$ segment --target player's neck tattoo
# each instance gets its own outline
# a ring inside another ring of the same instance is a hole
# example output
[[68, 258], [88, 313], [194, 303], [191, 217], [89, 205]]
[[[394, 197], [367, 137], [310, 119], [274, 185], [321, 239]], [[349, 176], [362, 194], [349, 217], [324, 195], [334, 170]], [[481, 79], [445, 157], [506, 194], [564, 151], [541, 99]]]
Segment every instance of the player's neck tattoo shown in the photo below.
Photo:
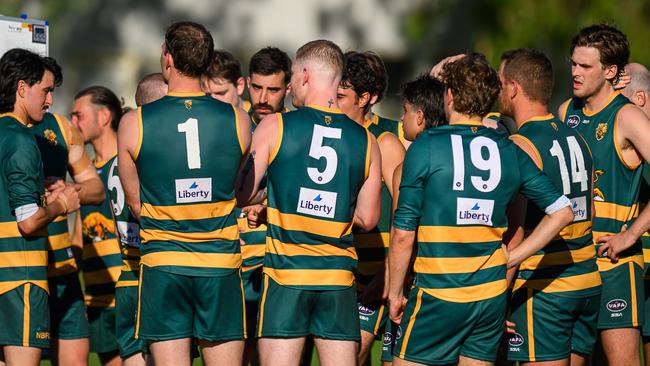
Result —
[[334, 103], [333, 99], [329, 99], [328, 104], [329, 104], [329, 108], [331, 108]]

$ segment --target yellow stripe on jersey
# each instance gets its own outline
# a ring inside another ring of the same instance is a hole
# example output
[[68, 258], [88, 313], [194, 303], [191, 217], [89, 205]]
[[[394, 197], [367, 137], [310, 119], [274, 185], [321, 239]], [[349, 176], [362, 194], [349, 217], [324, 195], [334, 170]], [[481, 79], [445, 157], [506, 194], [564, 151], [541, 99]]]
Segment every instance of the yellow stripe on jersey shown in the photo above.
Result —
[[533, 300], [533, 296], [534, 294], [533, 289], [528, 289], [527, 294], [526, 309], [527, 317], [526, 315], [527, 321], [527, 333], [528, 339], [529, 357], [532, 362], [536, 362], [534, 341], [535, 339], [534, 335]]
[[590, 244], [582, 248], [574, 250], [570, 250], [536, 255], [531, 256], [522, 263], [519, 268], [521, 270], [535, 270], [541, 268], [556, 266], [568, 265], [594, 259], [596, 255], [595, 247]]
[[10, 252], [0, 252], [0, 268], [20, 267], [35, 266], [46, 266], [48, 261], [47, 251], [14, 251]]
[[141, 229], [141, 237], [144, 243], [155, 240], [160, 241], [171, 241], [194, 242], [204, 242], [222, 240], [239, 240], [239, 232], [236, 224], [224, 228], [208, 232], [194, 232], [190, 233], [170, 231], [156, 230]]
[[604, 218], [611, 219], [619, 221], [627, 221], [634, 217], [638, 216], [638, 206], [639, 205], [635, 204], [631, 207], [617, 204], [609, 202], [594, 201], [596, 217], [600, 218]]
[[[13, 221], [7, 222], [0, 222], [0, 239], [5, 238], [12, 238], [23, 237], [19, 230], [17, 222]], [[32, 237], [43, 236], [48, 236], [47, 229], [46, 227], [39, 230], [35, 234], [31, 235]]]
[[404, 358], [408, 344], [409, 339], [413, 328], [415, 324], [417, 314], [420, 309], [422, 301], [422, 297], [423, 289], [419, 289], [416, 298], [416, 304], [413, 313], [409, 319], [408, 325], [404, 334], [404, 340], [400, 352], [400, 358]]
[[18, 281], [4, 281], [0, 282], [0, 295], [19, 287], [25, 284], [29, 283], [39, 287], [46, 291], [49, 294], [48, 280], [20, 280]]
[[[243, 258], [259, 257], [263, 257], [265, 255], [266, 249], [265, 244], [245, 244], [247, 245], [243, 245], [239, 248], [241, 249], [241, 254]], [[267, 236], [267, 240], [269, 239]]]
[[[630, 298], [632, 305], [632, 326], [635, 327], [639, 326], [638, 319], [638, 313], [636, 295], [636, 288], [634, 271], [633, 264], [630, 262], [628, 265], [630, 285]], [[640, 285], [643, 286], [643, 284]]]
[[123, 281], [119, 281], [117, 282], [115, 287], [117, 288], [124, 287], [133, 287], [138, 286], [139, 282], [138, 280], [127, 280]]
[[276, 139], [275, 146], [273, 150], [269, 156], [268, 164], [270, 165], [273, 161], [277, 155], [280, 149], [282, 143], [283, 135], [283, 118], [281, 113], [276, 113], [277, 121], [277, 134]]
[[525, 286], [526, 288], [533, 289], [549, 293], [550, 292], [558, 292], [577, 291], [592, 288], [601, 285], [601, 280], [600, 273], [595, 272], [585, 274], [565, 277], [558, 277], [554, 278], [529, 280], [521, 279], [516, 279], [513, 290], [517, 290]]
[[138, 138], [136, 148], [133, 154], [133, 161], [137, 161], [137, 159], [141, 150], [142, 143], [143, 139], [143, 129], [142, 110], [141, 106], [137, 108], [138, 135]]
[[281, 213], [277, 208], [267, 207], [267, 217], [268, 223], [278, 226], [287, 231], [303, 231], [317, 235], [335, 238], [339, 238], [343, 236], [348, 235], [352, 232], [352, 222], [340, 222], [316, 219], [293, 214], [287, 214]]
[[128, 272], [139, 271], [140, 260], [123, 260], [121, 270], [124, 272]]
[[450, 257], [446, 258], [440, 257], [422, 257], [418, 256], [415, 261], [414, 267], [415, 273], [430, 274], [449, 274], [472, 273], [482, 269], [486, 269], [506, 265], [507, 261], [504, 251], [499, 247], [493, 254], [488, 256], [468, 257]]
[[502, 279], [477, 285], [454, 288], [442, 288], [438, 289], [426, 288], [422, 288], [423, 291], [430, 295], [446, 301], [457, 302], [473, 302], [493, 298], [505, 292], [507, 288], [507, 283], [506, 279]]
[[241, 254], [237, 253], [210, 253], [188, 252], [165, 251], [161, 252], [148, 253], [142, 256], [141, 261], [142, 264], [150, 267], [163, 266], [181, 266], [192, 267], [215, 268], [240, 268], [242, 261]]
[[628, 256], [630, 257], [619, 258], [618, 263], [612, 263], [610, 259], [606, 257], [598, 257], [597, 260], [598, 270], [601, 272], [608, 271], [615, 268], [619, 266], [630, 262], [635, 264], [639, 266], [640, 268], [644, 268], [643, 254], [637, 254], [639, 255]]
[[24, 286], [23, 302], [24, 306], [23, 319], [23, 347], [29, 347], [30, 331], [30, 318], [31, 310], [30, 295], [30, 291], [31, 287], [29, 283]]
[[352, 258], [356, 260], [358, 259], [355, 248], [354, 247], [342, 248], [329, 244], [301, 244], [285, 243], [267, 236], [266, 241], [266, 252], [283, 256], [309, 256], [313, 257], [330, 256], [343, 256]]
[[55, 235], [52, 235], [48, 237], [49, 245], [49, 249], [52, 250], [56, 250], [65, 249], [71, 246], [71, 241], [68, 232], [63, 233]]
[[231, 213], [234, 209], [236, 205], [236, 199], [213, 203], [209, 203], [185, 205], [156, 206], [146, 203], [142, 203], [141, 216], [157, 220], [194, 220], [211, 218], [225, 216]]
[[118, 241], [116, 238], [113, 238], [104, 240], [90, 243], [83, 246], [83, 256], [84, 260], [92, 258], [101, 257], [112, 255], [118, 255], [121, 253]]
[[99, 295], [93, 296], [85, 295], [85, 302], [88, 307], [99, 307], [103, 308], [110, 307], [115, 307], [115, 294], [107, 294], [105, 295]]
[[264, 267], [264, 273], [271, 277], [274, 281], [282, 285], [289, 286], [343, 286], [347, 287], [352, 286], [354, 279], [352, 271], [342, 270], [313, 269], [276, 269], [268, 267]]
[[419, 243], [427, 242], [430, 243], [480, 243], [496, 241], [501, 241], [506, 228], [496, 228], [484, 226], [419, 226], [417, 238]]
[[386, 232], [381, 233], [354, 233], [354, 243], [355, 247], [359, 249], [364, 248], [375, 248], [381, 245], [385, 248], [389, 247], [390, 234]]
[[590, 233], [592, 228], [592, 221], [587, 221], [585, 222], [580, 222], [571, 224], [562, 229], [558, 235], [559, 238], [566, 240], [570, 240], [580, 238]]
[[109, 283], [115, 283], [118, 279], [120, 275], [121, 271], [121, 266], [114, 266], [116, 267], [103, 268], [91, 271], [85, 270], [83, 272], [83, 276], [86, 287], [91, 286], [104, 284]]
[[77, 270], [77, 264], [75, 258], [70, 258], [64, 261], [59, 261], [49, 264], [48, 269], [48, 277], [56, 277], [61, 275], [68, 274]]
[[367, 179], [369, 175], [369, 171], [371, 162], [371, 158], [372, 144], [371, 133], [367, 130], [366, 129], [367, 141], [367, 146], [366, 151], [365, 162], [364, 179]]

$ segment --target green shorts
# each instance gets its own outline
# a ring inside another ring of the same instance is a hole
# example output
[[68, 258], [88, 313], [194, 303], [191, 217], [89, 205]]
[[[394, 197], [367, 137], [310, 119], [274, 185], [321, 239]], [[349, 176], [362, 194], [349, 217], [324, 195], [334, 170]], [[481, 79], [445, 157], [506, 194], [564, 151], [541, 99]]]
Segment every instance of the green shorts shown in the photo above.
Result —
[[386, 324], [382, 339], [382, 349], [381, 358], [382, 362], [392, 362], [395, 340], [397, 335], [398, 325], [389, 320], [388, 320]]
[[508, 360], [515, 361], [537, 362], [559, 360], [569, 358], [572, 352], [587, 355], [591, 354], [597, 338], [597, 330], [596, 326], [601, 295], [579, 298], [570, 297], [523, 288], [514, 292], [512, 296], [510, 320], [516, 324], [516, 333], [508, 338]]
[[376, 336], [384, 333], [384, 330], [388, 321], [388, 308], [383, 304], [372, 306], [366, 306], [358, 302], [357, 305], [361, 330], [372, 334]]
[[48, 348], [50, 341], [50, 324], [48, 298], [47, 292], [43, 289], [31, 283], [27, 283], [0, 295], [0, 330], [0, 346], [14, 346]]
[[110, 353], [118, 350], [118, 346], [116, 332], [116, 311], [114, 307], [103, 308], [93, 307], [88, 307], [87, 311], [89, 324], [90, 336], [90, 351], [100, 353]]
[[598, 322], [598, 329], [609, 329], [633, 327], [639, 327], [644, 322], [644, 315], [642, 311], [644, 302], [643, 285], [643, 269], [631, 262], [629, 262], [618, 266], [610, 270], [600, 272], [602, 280], [602, 292], [599, 311]]
[[644, 322], [642, 328], [642, 335], [644, 338], [644, 343], [649, 343], [650, 339], [647, 338], [650, 337], [650, 279], [644, 279]]
[[89, 338], [89, 333], [88, 322], [82, 289], [79, 278], [79, 273], [76, 271], [72, 273], [54, 277], [48, 279], [50, 294], [49, 307], [50, 305], [51, 337], [54, 339], [62, 339], [67, 340]]
[[474, 359], [491, 362], [495, 361], [500, 340], [504, 330], [504, 326], [506, 307], [506, 293], [485, 300], [466, 303], [449, 302], [439, 299], [428, 294], [418, 287], [413, 287], [411, 291], [404, 312], [401, 323], [396, 332], [393, 356], [409, 361], [426, 364], [449, 364], [458, 362], [460, 355]]
[[261, 286], [263, 274], [263, 268], [261, 266], [248, 271], [242, 272], [242, 279], [244, 290], [245, 298], [247, 302], [253, 302], [257, 303], [259, 301], [259, 297]]
[[256, 336], [261, 337], [287, 337], [292, 338], [312, 335], [323, 339], [360, 341], [360, 332], [356, 299], [356, 291], [354, 286], [341, 290], [306, 290], [292, 288], [280, 285], [265, 274], [260, 303]]
[[140, 309], [138, 316], [136, 337], [149, 341], [160, 341], [187, 338], [194, 338], [205, 341], [219, 341], [242, 340], [246, 337], [245, 303], [241, 278], [239, 271], [223, 276], [204, 277], [183, 275], [162, 271], [151, 267], [143, 266], [140, 285]]
[[144, 340], [135, 338], [135, 329], [137, 314], [138, 290], [138, 286], [130, 286], [126, 287], [116, 287], [116, 326], [117, 342], [119, 347], [120, 357], [127, 358], [134, 354], [143, 352], [144, 348]]

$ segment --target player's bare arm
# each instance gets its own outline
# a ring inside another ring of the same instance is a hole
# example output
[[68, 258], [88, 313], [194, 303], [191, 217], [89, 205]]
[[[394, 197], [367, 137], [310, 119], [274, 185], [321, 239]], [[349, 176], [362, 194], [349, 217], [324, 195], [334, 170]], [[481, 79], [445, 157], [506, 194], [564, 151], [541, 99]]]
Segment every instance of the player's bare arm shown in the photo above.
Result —
[[72, 212], [73, 212], [79, 209], [79, 199], [77, 189], [73, 186], [67, 186], [58, 194], [52, 198], [53, 202], [45, 207], [39, 208], [37, 212], [28, 218], [17, 223], [19, 230], [22, 235], [29, 236], [34, 234], [42, 229], [58, 216]]
[[[619, 113], [618, 122], [615, 126], [616, 145], [620, 147], [620, 156], [628, 167], [633, 167], [637, 166], [645, 161], [650, 161], [650, 120], [638, 107], [630, 105], [623, 108]], [[646, 206], [632, 225], [615, 235], [609, 235], [598, 238], [596, 238], [598, 242], [603, 244], [599, 249], [599, 256], [606, 252], [608, 257], [614, 260], [618, 260], [618, 254], [630, 247], [635, 243], [642, 234], [650, 229], [650, 211], [649, 206]]]
[[417, 232], [398, 229], [393, 227], [391, 231], [391, 239], [388, 261], [389, 274], [388, 279], [389, 283], [388, 288], [389, 314], [391, 320], [396, 323], [400, 323], [407, 300], [404, 295], [403, 287], [407, 272], [410, 266], [410, 262]]
[[257, 127], [253, 136], [249, 156], [249, 162], [244, 169], [235, 187], [238, 205], [245, 206], [263, 202], [266, 197], [265, 190], [260, 189], [262, 181], [269, 165], [272, 152], [281, 141], [276, 141], [278, 138], [278, 120], [277, 115], [273, 114], [264, 118]]
[[137, 157], [139, 140], [138, 110], [134, 110], [125, 114], [121, 119], [118, 130], [118, 157], [119, 175], [127, 203], [133, 215], [139, 220], [141, 207], [139, 178], [135, 164], [135, 158]]
[[385, 134], [381, 135], [377, 142], [381, 153], [381, 171], [383, 179], [392, 198], [395, 190], [393, 183], [393, 174], [397, 166], [404, 160], [405, 152], [404, 146], [400, 142], [398, 138], [394, 135], [386, 132]]
[[381, 173], [382, 159], [376, 139], [368, 133], [369, 139], [371, 146], [370, 160], [368, 177], [362, 186], [357, 198], [357, 203], [354, 214], [354, 224], [365, 230], [370, 230], [376, 226], [380, 216], [381, 198]]
[[67, 118], [60, 116], [63, 122], [66, 133], [69, 137], [68, 170], [74, 181], [80, 186], [79, 194], [80, 204], [85, 205], [89, 204], [96, 205], [101, 204], [105, 199], [105, 193], [100, 179], [85, 148], [82, 136], [79, 131]]

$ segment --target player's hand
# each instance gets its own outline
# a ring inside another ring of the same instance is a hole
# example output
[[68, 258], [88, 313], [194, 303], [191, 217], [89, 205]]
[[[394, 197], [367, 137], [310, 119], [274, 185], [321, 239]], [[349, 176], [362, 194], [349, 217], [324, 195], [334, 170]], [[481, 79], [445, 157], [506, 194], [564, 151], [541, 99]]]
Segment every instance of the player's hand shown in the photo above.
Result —
[[389, 316], [392, 322], [399, 324], [401, 321], [403, 315], [407, 300], [401, 293], [399, 296], [389, 298]]
[[442, 60], [433, 67], [430, 72], [430, 76], [434, 78], [439, 79], [441, 78], [441, 74], [444, 67], [447, 63], [453, 62], [466, 56], [464, 55], [466, 54], [459, 54], [457, 55], [451, 56], [446, 58]]
[[601, 244], [601, 245], [598, 251], [598, 256], [606, 256], [610, 258], [613, 263], [617, 263], [619, 258], [620, 253], [633, 246], [638, 238], [634, 237], [627, 229], [627, 225], [624, 225], [619, 233], [612, 235], [605, 235], [598, 238], [596, 242]]
[[616, 90], [624, 89], [626, 87], [631, 83], [631, 76], [626, 72], [628, 71], [624, 70], [623, 71], [613, 85], [613, 88]]
[[505, 323], [505, 327], [506, 333], [511, 334], [515, 334], [516, 332], [516, 324], [513, 322], [506, 320]]
[[248, 226], [253, 229], [259, 227], [259, 225], [266, 223], [266, 206], [258, 204], [256, 205], [249, 206], [242, 208], [242, 212], [247, 213]]
[[80, 202], [78, 194], [78, 191], [76, 187], [72, 185], [67, 185], [60, 194], [59, 194], [55, 200], [62, 201], [64, 208], [66, 213], [74, 212], [80, 208]]

